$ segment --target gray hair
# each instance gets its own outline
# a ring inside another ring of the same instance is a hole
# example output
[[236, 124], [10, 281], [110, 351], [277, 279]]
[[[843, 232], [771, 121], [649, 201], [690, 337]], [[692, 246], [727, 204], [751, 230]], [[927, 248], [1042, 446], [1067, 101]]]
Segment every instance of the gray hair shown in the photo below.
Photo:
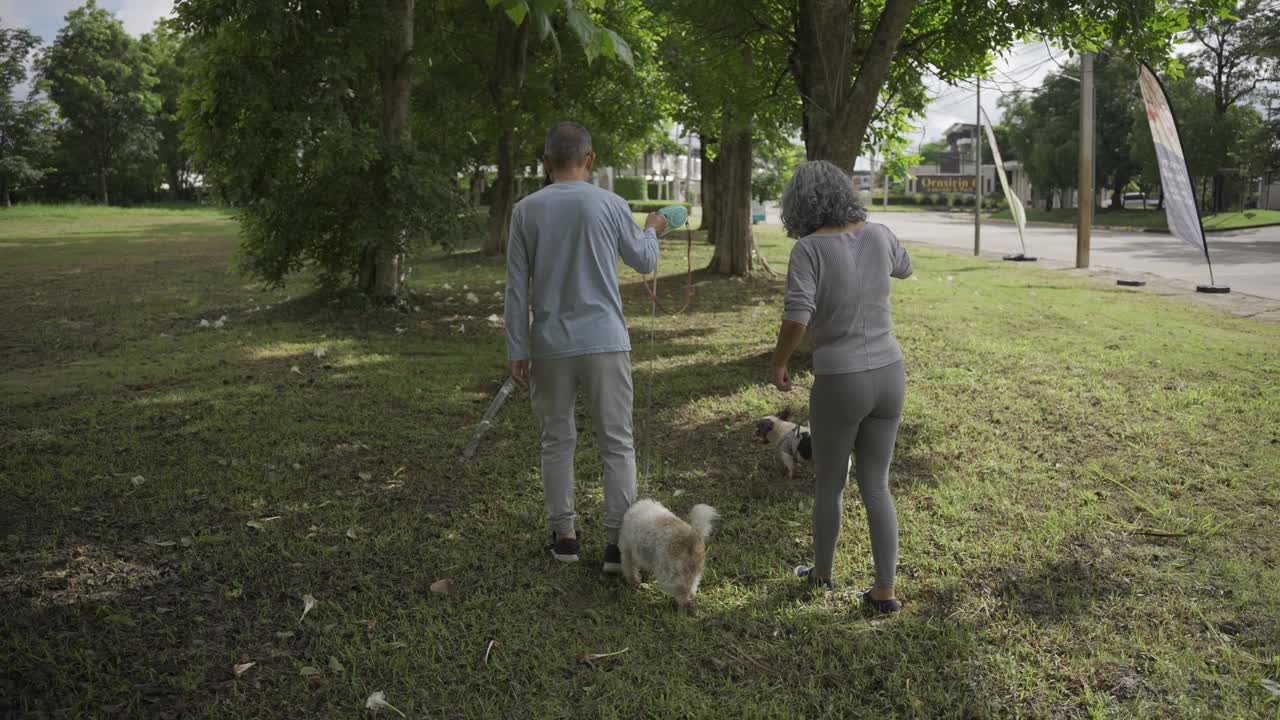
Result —
[[782, 222], [788, 237], [797, 238], [807, 236], [824, 227], [833, 226], [842, 226], [866, 220], [867, 212], [854, 188], [851, 177], [831, 162], [818, 160], [800, 163], [786, 186], [782, 198]]
[[547, 133], [544, 144], [544, 160], [549, 169], [563, 169], [582, 166], [585, 162], [588, 154], [592, 152], [592, 141], [589, 133], [581, 124], [566, 121], [555, 124]]

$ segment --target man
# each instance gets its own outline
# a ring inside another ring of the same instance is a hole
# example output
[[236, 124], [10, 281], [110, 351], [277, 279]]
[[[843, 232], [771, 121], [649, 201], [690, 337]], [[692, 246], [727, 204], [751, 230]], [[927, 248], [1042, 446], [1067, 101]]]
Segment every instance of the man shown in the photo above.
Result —
[[552, 529], [548, 547], [557, 561], [574, 562], [580, 558], [575, 519], [574, 455], [576, 443], [575, 406], [578, 387], [584, 389], [604, 470], [607, 544], [603, 571], [614, 574], [621, 573], [621, 557], [617, 544], [623, 516], [635, 499], [636, 473], [632, 426], [633, 391], [629, 354], [631, 349], [618, 286], [617, 263], [619, 258], [640, 274], [656, 270], [658, 251], [657, 234], [667, 229], [665, 217], [651, 213], [642, 232], [636, 225], [624, 199], [589, 183], [595, 157], [589, 133], [577, 123], [563, 122], [552, 127], [545, 139], [543, 163], [552, 183], [517, 203], [513, 211], [509, 243], [505, 319], [511, 375], [522, 388], [530, 388], [533, 411], [541, 425], [541, 468], [547, 515]]

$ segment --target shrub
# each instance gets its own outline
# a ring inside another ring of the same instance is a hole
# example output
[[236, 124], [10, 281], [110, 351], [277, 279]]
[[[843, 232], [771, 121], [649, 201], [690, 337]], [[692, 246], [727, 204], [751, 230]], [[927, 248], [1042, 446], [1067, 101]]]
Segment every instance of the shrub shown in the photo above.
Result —
[[915, 193], [911, 196], [913, 204], [920, 205], [926, 205], [926, 196], [922, 193]]
[[662, 208], [674, 205], [684, 206], [687, 210], [692, 211], [692, 204], [685, 202], [664, 201], [656, 200], [630, 200], [628, 204], [632, 212], [653, 212]]
[[647, 191], [648, 185], [646, 178], [635, 176], [622, 176], [614, 178], [613, 187], [614, 192], [629, 201], [636, 200], [643, 201], [648, 199]]

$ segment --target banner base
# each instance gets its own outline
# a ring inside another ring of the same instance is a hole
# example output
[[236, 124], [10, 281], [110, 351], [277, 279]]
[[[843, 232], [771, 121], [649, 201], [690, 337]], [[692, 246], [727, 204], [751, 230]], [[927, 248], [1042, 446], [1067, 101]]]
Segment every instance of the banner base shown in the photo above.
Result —
[[1146, 281], [1131, 279], [1119, 279], [1115, 283], [1120, 286], [1133, 287], [1141, 287], [1146, 285]]
[[1037, 257], [1032, 256], [1028, 256], [1019, 252], [1018, 254], [1004, 256], [1003, 260], [1007, 261], [1022, 262], [1033, 262], [1037, 261]]
[[1230, 293], [1231, 291], [1229, 286], [1208, 285], [1197, 285], [1196, 291], [1201, 293], [1218, 294]]

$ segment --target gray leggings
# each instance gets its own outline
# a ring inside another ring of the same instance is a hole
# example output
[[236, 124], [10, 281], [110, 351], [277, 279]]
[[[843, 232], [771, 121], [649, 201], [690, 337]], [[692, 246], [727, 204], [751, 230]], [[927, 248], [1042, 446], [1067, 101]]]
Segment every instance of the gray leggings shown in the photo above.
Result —
[[898, 549], [898, 527], [894, 502], [888, 486], [888, 473], [905, 398], [905, 375], [903, 362], [864, 372], [816, 376], [810, 398], [812, 450], [816, 480], [813, 522], [815, 549], [815, 576], [830, 577], [842, 518], [842, 496], [848, 479], [850, 452], [856, 452], [855, 475], [866, 508], [878, 587], [894, 587]]

